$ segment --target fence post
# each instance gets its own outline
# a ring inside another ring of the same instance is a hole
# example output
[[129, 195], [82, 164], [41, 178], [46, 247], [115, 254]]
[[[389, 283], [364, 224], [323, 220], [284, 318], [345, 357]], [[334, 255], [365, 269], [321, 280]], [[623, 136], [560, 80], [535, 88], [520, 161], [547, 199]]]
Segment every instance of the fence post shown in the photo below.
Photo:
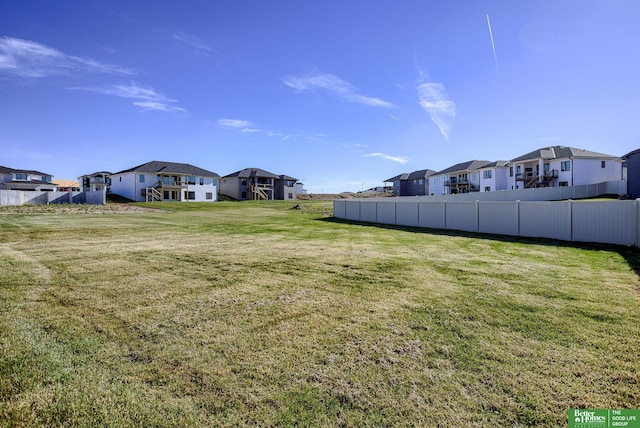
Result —
[[569, 241], [572, 242], [573, 240], [573, 228], [572, 209], [572, 198], [567, 201], [568, 206], [569, 226]]
[[517, 235], [519, 238], [520, 234], [520, 200], [515, 200], [516, 204], [517, 228]]
[[476, 200], [475, 203], [475, 213], [476, 223], [475, 232], [478, 233], [479, 231], [479, 221], [480, 223], [479, 214], [479, 200]]

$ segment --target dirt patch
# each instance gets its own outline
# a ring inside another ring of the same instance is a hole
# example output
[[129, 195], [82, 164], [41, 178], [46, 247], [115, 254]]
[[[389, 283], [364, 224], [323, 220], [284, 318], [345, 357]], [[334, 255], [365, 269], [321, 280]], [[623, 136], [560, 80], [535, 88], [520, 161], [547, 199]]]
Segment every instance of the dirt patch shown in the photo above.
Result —
[[143, 207], [131, 204], [119, 203], [109, 203], [105, 205], [73, 204], [30, 205], [14, 206], [4, 206], [0, 207], [0, 215], [5, 214], [19, 214], [36, 215], [59, 214], [63, 213], [76, 214], [111, 214], [124, 213], [147, 212], [157, 211], [159, 209]]

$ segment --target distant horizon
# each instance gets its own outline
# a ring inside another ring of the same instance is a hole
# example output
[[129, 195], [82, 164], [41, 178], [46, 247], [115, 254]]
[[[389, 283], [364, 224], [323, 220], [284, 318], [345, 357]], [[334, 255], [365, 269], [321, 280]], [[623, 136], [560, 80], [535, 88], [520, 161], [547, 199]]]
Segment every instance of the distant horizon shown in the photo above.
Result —
[[640, 131], [636, 124], [640, 111], [640, 59], [635, 53], [640, 34], [635, 18], [640, 14], [640, 3], [630, 0], [583, 2], [441, 2], [414, 0], [403, 2], [355, 0], [347, 3], [330, 0], [320, 3], [238, 1], [230, 3], [195, 0], [187, 6], [179, 2], [71, 0], [63, 2], [6, 2], [0, 5], [0, 166], [44, 171], [59, 179], [70, 179], [102, 170], [119, 171], [153, 160], [187, 163], [224, 175], [250, 166], [298, 178], [310, 193], [355, 192], [382, 185], [385, 178], [423, 169], [440, 170], [471, 159], [507, 160], [543, 147], [562, 145], [621, 157], [640, 147]]

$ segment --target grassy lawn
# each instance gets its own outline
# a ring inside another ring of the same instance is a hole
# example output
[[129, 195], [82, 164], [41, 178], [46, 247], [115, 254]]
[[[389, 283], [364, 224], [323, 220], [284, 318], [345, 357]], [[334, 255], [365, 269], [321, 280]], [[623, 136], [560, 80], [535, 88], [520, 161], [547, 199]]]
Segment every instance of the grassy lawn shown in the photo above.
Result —
[[636, 249], [578, 246], [546, 241], [523, 240], [346, 223], [331, 218], [331, 202], [303, 201], [301, 210], [291, 209], [293, 203], [199, 203], [140, 204], [156, 210], [31, 207], [0, 211], [0, 426], [227, 426], [250, 425], [273, 426], [566, 426], [568, 408], [640, 408], [640, 252]]

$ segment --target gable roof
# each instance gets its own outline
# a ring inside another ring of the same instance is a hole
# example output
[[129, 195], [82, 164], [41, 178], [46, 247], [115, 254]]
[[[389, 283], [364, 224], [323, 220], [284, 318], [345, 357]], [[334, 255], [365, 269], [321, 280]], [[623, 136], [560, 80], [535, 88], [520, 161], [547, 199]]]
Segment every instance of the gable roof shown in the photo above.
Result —
[[424, 179], [432, 175], [437, 173], [436, 171], [428, 169], [423, 169], [425, 170], [420, 170], [409, 173], [407, 177], [406, 176], [406, 180], [409, 180]]
[[90, 177], [107, 176], [112, 175], [114, 174], [108, 171], [99, 171], [91, 174], [87, 174], [80, 176], [83, 177]]
[[409, 174], [407, 173], [403, 173], [385, 180], [382, 182], [393, 182], [402, 180], [406, 180]]
[[246, 168], [227, 175], [222, 178], [236, 177], [241, 178], [250, 178], [255, 177], [268, 178], [272, 178], [277, 179], [280, 177], [277, 175], [262, 169], [258, 168]]
[[551, 146], [538, 149], [526, 154], [513, 159], [509, 162], [517, 162], [529, 160], [540, 159], [576, 158], [617, 158], [619, 157], [596, 152], [564, 146]]
[[449, 173], [461, 171], [476, 170], [485, 166], [491, 163], [490, 161], [482, 160], [472, 160], [457, 164], [436, 173], [438, 175], [447, 174]]
[[51, 174], [39, 172], [40, 171], [30, 170], [17, 169], [1, 166], [0, 167], [0, 174], [9, 174], [22, 173], [32, 175], [51, 176]]
[[219, 177], [219, 175], [213, 172], [185, 163], [178, 163], [162, 161], [151, 161], [144, 164], [115, 173], [114, 175], [132, 172], [163, 173], [170, 173], [192, 175], [211, 177]]

